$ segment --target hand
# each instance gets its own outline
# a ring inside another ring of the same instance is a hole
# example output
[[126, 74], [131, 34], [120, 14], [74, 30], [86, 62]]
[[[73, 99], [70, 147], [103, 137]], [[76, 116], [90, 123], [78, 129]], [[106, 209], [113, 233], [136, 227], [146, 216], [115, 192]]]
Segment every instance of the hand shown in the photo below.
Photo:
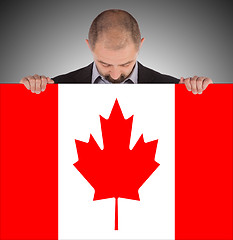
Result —
[[41, 92], [45, 91], [47, 83], [48, 84], [53, 84], [54, 82], [53, 80], [48, 77], [42, 76], [44, 75], [40, 76], [36, 74], [34, 76], [30, 76], [22, 78], [20, 81], [20, 83], [24, 84], [27, 89], [30, 90], [31, 90], [32, 93], [40, 94]]
[[202, 92], [206, 89], [209, 84], [213, 84], [213, 81], [209, 78], [205, 77], [201, 77], [195, 76], [192, 78], [188, 78], [184, 79], [182, 76], [179, 83], [183, 83], [185, 84], [188, 91], [192, 91], [194, 95], [195, 94], [202, 94]]

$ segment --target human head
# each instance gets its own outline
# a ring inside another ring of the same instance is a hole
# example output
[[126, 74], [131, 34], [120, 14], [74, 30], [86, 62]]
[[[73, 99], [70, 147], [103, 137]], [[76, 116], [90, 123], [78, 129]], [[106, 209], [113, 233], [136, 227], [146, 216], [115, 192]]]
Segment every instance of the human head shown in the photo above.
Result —
[[105, 11], [101, 13], [94, 19], [92, 23], [89, 31], [87, 43], [89, 47], [92, 52], [97, 68], [100, 74], [113, 83], [117, 83], [121, 82], [129, 76], [133, 69], [134, 65], [135, 65], [139, 50], [144, 40], [141, 37], [140, 30], [137, 22], [133, 16], [127, 12], [123, 10], [114, 9], [110, 9]]

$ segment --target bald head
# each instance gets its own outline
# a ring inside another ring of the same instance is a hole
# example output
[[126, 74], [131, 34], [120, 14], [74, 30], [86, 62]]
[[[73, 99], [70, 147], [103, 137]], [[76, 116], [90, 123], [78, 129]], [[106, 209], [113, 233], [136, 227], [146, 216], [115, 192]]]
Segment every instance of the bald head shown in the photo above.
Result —
[[101, 41], [107, 49], [117, 50], [126, 47], [130, 43], [134, 43], [136, 49], [139, 49], [141, 41], [141, 36], [138, 24], [134, 17], [127, 12], [122, 10], [112, 9], [103, 12], [98, 15], [93, 21], [88, 34], [89, 42], [91, 49], [94, 50], [97, 42]]

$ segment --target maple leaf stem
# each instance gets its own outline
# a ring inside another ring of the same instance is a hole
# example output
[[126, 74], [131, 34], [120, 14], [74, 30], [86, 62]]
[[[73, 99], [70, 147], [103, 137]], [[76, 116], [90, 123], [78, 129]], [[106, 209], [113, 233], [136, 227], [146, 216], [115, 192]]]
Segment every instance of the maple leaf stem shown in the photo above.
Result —
[[115, 198], [115, 230], [118, 230], [118, 198]]

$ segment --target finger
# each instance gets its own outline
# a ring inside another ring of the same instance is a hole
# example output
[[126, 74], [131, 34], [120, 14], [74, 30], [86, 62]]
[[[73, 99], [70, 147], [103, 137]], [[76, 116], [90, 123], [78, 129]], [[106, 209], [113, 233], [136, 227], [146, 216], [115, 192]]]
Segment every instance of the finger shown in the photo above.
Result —
[[41, 84], [42, 82], [40, 76], [36, 74], [37, 75], [34, 75], [35, 80], [36, 78], [36, 87], [35, 88], [36, 94], [39, 94], [41, 91]]
[[209, 78], [205, 78], [203, 82], [203, 91], [206, 89], [209, 84], [213, 84], [213, 81]]
[[204, 77], [198, 77], [196, 81], [197, 91], [198, 94], [202, 94], [203, 90], [203, 80], [206, 78]]
[[28, 76], [27, 78], [29, 82], [31, 91], [33, 93], [35, 93], [36, 85], [36, 81], [34, 77], [32, 76]]
[[25, 77], [19, 81], [21, 82], [19, 83], [24, 84], [25, 87], [29, 90], [30, 90], [30, 85], [29, 80]]
[[181, 77], [179, 83], [182, 84], [184, 83], [184, 79], [185, 78]]
[[191, 89], [193, 93], [193, 94], [197, 94], [197, 78], [199, 77], [195, 76], [193, 78], [192, 77], [190, 81], [191, 85]]
[[42, 75], [41, 78], [41, 90], [44, 91], [45, 91], [47, 83], [48, 82], [46, 77]]
[[54, 80], [50, 79], [52, 78], [47, 77], [47, 80], [49, 84], [54, 84]]
[[191, 78], [186, 78], [184, 81], [186, 87], [188, 91], [191, 91], [191, 83], [190, 82]]

